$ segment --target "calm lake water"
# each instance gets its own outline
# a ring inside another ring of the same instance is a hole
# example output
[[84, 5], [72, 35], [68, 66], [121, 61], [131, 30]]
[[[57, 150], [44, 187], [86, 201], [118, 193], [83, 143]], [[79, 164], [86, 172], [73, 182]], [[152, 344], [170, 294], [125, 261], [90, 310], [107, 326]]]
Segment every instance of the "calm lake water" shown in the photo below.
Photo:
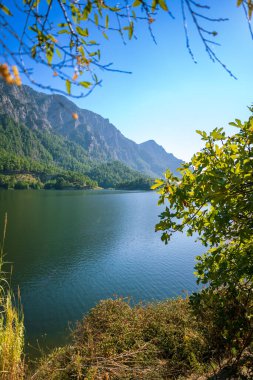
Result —
[[41, 346], [48, 347], [61, 344], [65, 341], [69, 328], [69, 324], [79, 319], [100, 300], [116, 295], [123, 296], [132, 296], [133, 302], [159, 300], [180, 295], [185, 290], [192, 291], [196, 289], [196, 283], [193, 274], [194, 256], [203, 252], [203, 247], [192, 239], [180, 234], [174, 237], [173, 241], [166, 246], [160, 240], [160, 234], [154, 232], [154, 227], [163, 208], [157, 206], [158, 196], [154, 193], [146, 192], [90, 191], [0, 191], [0, 208], [1, 232], [4, 212], [8, 211], [8, 228], [5, 249], [7, 260], [13, 263], [12, 287], [20, 286], [25, 317], [26, 335], [32, 346], [37, 346], [37, 339]]

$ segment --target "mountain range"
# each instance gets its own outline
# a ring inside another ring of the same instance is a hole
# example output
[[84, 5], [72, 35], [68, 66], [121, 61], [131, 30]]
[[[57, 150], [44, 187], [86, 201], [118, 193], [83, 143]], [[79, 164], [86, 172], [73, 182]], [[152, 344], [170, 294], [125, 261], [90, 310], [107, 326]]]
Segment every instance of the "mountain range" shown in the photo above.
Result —
[[[36, 91], [25, 85], [20, 87], [7, 85], [0, 80], [0, 150], [5, 150], [21, 157], [28, 157], [34, 161], [52, 163], [66, 169], [81, 172], [96, 180], [94, 169], [101, 174], [104, 168], [114, 164], [115, 170], [126, 172], [126, 181], [129, 180], [127, 173], [141, 172], [143, 176], [148, 176], [152, 178], [161, 177], [168, 167], [174, 173], [182, 162], [171, 154], [166, 152], [163, 147], [159, 145], [153, 140], [138, 144], [127, 138], [107, 119], [91, 111], [80, 108], [64, 96], [47, 94]], [[73, 119], [73, 115], [78, 114], [78, 119]]]

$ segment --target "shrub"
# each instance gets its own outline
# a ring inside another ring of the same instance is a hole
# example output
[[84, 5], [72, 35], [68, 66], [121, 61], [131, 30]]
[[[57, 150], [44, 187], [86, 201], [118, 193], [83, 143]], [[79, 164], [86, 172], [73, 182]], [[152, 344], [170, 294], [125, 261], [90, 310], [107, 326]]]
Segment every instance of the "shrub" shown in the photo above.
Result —
[[[223, 287], [219, 289], [208, 288], [197, 294], [193, 294], [190, 298], [191, 305], [198, 322], [203, 326], [202, 329], [208, 351], [208, 357], [219, 361], [225, 357], [229, 365], [235, 368], [241, 366], [241, 359], [253, 352], [253, 320], [252, 316], [253, 304], [253, 297], [251, 285], [245, 283], [228, 287]], [[250, 354], [251, 367], [253, 370], [253, 358]]]
[[29, 184], [27, 182], [21, 181], [17, 181], [14, 186], [14, 189], [20, 190], [24, 190], [29, 189]]
[[145, 305], [139, 305], [131, 307], [128, 301], [120, 299], [101, 301], [82, 321], [78, 323], [72, 335], [72, 344], [63, 348], [58, 349], [48, 356], [42, 359], [33, 379], [50, 379], [54, 380], [73, 379], [148, 379], [152, 380], [178, 378], [189, 373], [203, 370], [202, 358], [205, 351], [204, 339], [195, 319], [192, 314], [187, 300], [180, 299]]

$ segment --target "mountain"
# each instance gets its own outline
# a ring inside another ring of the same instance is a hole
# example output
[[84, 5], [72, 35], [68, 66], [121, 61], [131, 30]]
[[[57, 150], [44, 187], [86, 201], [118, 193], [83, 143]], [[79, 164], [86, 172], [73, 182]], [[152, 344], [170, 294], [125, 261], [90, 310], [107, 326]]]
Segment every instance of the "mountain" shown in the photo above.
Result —
[[[82, 161], [82, 164], [93, 161], [100, 162], [119, 161], [125, 164], [131, 168], [152, 177], [160, 177], [167, 168], [174, 172], [178, 166], [183, 162], [167, 152], [153, 140], [138, 144], [127, 138], [113, 125], [108, 120], [93, 112], [78, 107], [71, 101], [65, 97], [60, 95], [50, 95], [38, 92], [29, 87], [24, 85], [20, 87], [14, 86], [7, 86], [2, 80], [0, 83], [0, 115], [11, 118], [15, 123], [24, 125], [32, 131], [36, 131], [37, 135], [42, 132], [47, 135], [54, 134], [56, 140], [60, 138], [63, 145], [61, 149], [66, 149], [66, 145], [71, 145], [72, 154], [76, 149], [80, 152], [76, 158], [74, 153], [72, 158], [78, 162]], [[78, 114], [78, 120], [74, 120], [72, 116], [73, 112]]]
[[97, 187], [112, 188], [139, 189], [148, 190], [153, 181], [145, 175], [132, 169], [123, 163], [118, 161], [114, 161], [102, 162], [89, 158], [86, 151], [79, 145], [63, 137], [45, 129], [33, 129], [18, 123], [8, 116], [4, 115], [0, 115], [0, 187], [9, 188], [16, 188], [20, 189], [25, 188], [54, 188], [58, 189], [71, 188], [84, 189]]

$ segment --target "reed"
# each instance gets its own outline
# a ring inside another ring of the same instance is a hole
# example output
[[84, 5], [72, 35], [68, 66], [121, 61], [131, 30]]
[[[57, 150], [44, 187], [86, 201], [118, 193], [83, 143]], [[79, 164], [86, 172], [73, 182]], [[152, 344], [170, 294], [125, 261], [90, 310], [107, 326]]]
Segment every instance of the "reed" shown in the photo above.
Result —
[[20, 380], [24, 379], [24, 356], [23, 352], [24, 344], [24, 327], [23, 314], [20, 301], [20, 292], [18, 291], [17, 301], [16, 302], [12, 291], [10, 287], [7, 274], [4, 270], [4, 248], [7, 226], [7, 213], [5, 216], [2, 243], [0, 249], [0, 380]]

